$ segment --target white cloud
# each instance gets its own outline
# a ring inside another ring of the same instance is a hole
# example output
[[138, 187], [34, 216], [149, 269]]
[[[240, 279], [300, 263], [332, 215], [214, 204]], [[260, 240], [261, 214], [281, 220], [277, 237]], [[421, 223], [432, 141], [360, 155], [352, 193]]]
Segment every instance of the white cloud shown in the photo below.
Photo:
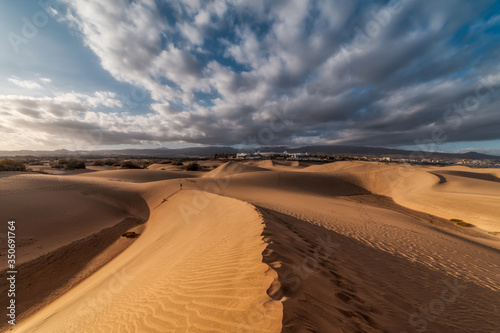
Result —
[[[143, 134], [148, 132], [160, 134], [159, 125], [159, 116], [149, 117], [145, 115], [137, 116], [132, 116], [125, 113], [104, 112], [95, 108], [109, 108], [123, 106], [113, 93], [99, 91], [92, 95], [88, 95], [76, 93], [66, 93], [51, 97], [36, 97], [17, 95], [0, 95], [0, 115], [2, 119], [2, 126], [9, 130], [0, 132], [3, 149], [46, 149], [48, 144], [51, 147], [66, 147], [74, 149], [97, 149], [100, 145], [108, 143], [118, 144], [127, 140], [126, 136], [137, 131], [139, 137], [151, 138], [154, 136]], [[101, 138], [96, 141], [89, 138]]]
[[9, 77], [8, 81], [20, 87], [27, 89], [40, 89], [41, 87], [39, 84], [33, 81], [26, 80], [22, 80], [14, 76], [10, 78]]

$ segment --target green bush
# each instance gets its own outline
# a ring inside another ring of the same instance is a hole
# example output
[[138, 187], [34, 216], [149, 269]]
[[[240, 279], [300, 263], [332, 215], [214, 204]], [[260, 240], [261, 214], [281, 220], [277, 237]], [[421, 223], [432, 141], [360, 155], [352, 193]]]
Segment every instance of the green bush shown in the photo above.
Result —
[[471, 224], [470, 224], [459, 219], [450, 219], [451, 222], [453, 222], [457, 225], [463, 227], [470, 227], [473, 225]]
[[172, 161], [168, 160], [163, 160], [157, 163], [161, 164], [172, 164]]
[[3, 159], [1, 160], [0, 161], [0, 171], [26, 171], [26, 168], [23, 162], [10, 159]]
[[179, 166], [183, 166], [183, 163], [179, 161], [173, 161], [172, 160], [171, 165]]
[[185, 166], [184, 165], [184, 170], [189, 171], [196, 171], [200, 170], [200, 166], [199, 164], [195, 162], [192, 162], [190, 163]]

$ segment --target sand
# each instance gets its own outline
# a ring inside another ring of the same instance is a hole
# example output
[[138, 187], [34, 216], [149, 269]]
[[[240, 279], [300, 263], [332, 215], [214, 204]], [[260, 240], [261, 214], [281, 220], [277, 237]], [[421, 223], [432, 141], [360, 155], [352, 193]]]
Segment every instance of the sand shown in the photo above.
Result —
[[160, 332], [215, 329], [222, 331], [237, 331], [258, 323], [262, 331], [279, 332], [281, 325], [282, 307], [280, 302], [272, 301], [265, 292], [276, 276], [262, 261], [261, 253], [267, 245], [261, 240], [263, 225], [259, 215], [251, 205], [232, 199], [221, 197], [213, 197], [210, 207], [199, 211], [189, 220], [185, 220], [177, 207], [184, 202], [192, 200], [197, 194], [192, 191], [183, 191], [173, 196], [153, 213], [146, 228], [137, 241], [103, 269], [38, 313], [30, 320], [18, 327], [19, 332], [37, 331], [39, 323], [43, 323], [43, 331], [70, 332], [83, 329], [94, 332], [156, 331]]
[[[281, 161], [226, 162], [213, 171], [191, 172], [153, 167], [149, 170], [103, 170], [60, 176], [8, 173], [0, 175], [0, 202], [11, 208], [2, 218], [13, 218], [24, 223], [29, 236], [44, 246], [18, 253], [25, 263], [21, 286], [43, 296], [38, 297], [23, 295], [26, 305], [14, 332], [194, 332], [198, 331], [249, 332], [500, 332], [500, 237], [493, 232], [500, 231], [498, 177], [497, 171], [459, 167], [409, 167], [393, 164], [358, 162], [340, 162], [318, 165]], [[52, 276], [57, 283], [51, 284], [35, 275], [57, 270], [57, 263], [65, 273], [65, 282]], [[460, 218], [475, 225], [463, 228], [450, 222], [449, 218]], [[140, 234], [138, 238], [126, 239], [119, 237], [124, 230], [133, 230]], [[51, 222], [62, 233], [50, 234]], [[27, 213], [26, 201], [38, 203]]]
[[392, 197], [397, 203], [409, 208], [429, 213], [447, 219], [459, 219], [467, 222], [487, 232], [500, 232], [500, 226], [498, 222], [500, 214], [500, 180], [497, 169], [481, 169], [462, 167], [420, 167], [392, 164], [361, 162], [337, 162], [318, 166], [313, 166], [304, 170], [311, 172], [333, 173], [350, 180], [374, 193]]
[[[3, 209], [0, 210], [0, 219], [5, 222], [13, 218], [17, 223], [17, 236], [18, 254], [17, 263], [20, 264], [74, 241], [97, 232], [102, 229], [113, 226], [127, 218], [134, 217], [140, 220], [147, 221], [149, 214], [149, 209], [146, 203], [136, 191], [126, 184], [94, 181], [82, 181], [77, 177], [13, 173], [0, 174], [0, 201]], [[7, 263], [3, 259], [0, 266], [3, 270]]]

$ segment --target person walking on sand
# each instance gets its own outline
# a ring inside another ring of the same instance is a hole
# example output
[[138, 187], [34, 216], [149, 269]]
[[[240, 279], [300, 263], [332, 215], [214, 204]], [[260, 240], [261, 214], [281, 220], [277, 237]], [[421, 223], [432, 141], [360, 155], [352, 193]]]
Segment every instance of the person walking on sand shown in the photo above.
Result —
[[182, 183], [180, 183], [180, 190], [182, 190]]

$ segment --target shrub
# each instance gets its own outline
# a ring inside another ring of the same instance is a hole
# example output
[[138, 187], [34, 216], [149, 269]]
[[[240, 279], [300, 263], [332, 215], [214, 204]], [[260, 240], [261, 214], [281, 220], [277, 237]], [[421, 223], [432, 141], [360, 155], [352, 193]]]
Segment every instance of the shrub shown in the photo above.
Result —
[[451, 222], [453, 222], [457, 225], [463, 227], [470, 227], [473, 225], [471, 224], [470, 224], [459, 219], [450, 219]]
[[183, 163], [179, 161], [173, 161], [172, 160], [171, 165], [179, 166], [183, 166]]
[[115, 160], [109, 159], [104, 161], [104, 165], [108, 166], [112, 166], [117, 163], [119, 163]]
[[195, 162], [192, 162], [190, 163], [185, 166], [184, 165], [184, 170], [189, 171], [196, 171], [200, 170], [200, 166], [199, 164]]
[[161, 164], [172, 164], [172, 161], [168, 160], [163, 160], [157, 163]]
[[142, 169], [142, 167], [132, 161], [123, 161], [120, 166], [121, 166], [122, 169]]
[[96, 166], [120, 166], [121, 164], [122, 163], [118, 163], [116, 160], [108, 159], [105, 160], [101, 159], [97, 159], [99, 160], [94, 160], [93, 164], [91, 165]]
[[66, 169], [70, 170], [77, 169], [85, 169], [86, 167], [85, 163], [83, 161], [75, 159], [69, 159], [66, 165]]
[[85, 163], [84, 161], [72, 158], [67, 158], [69, 159], [59, 159], [56, 163], [51, 165], [52, 168], [64, 168], [68, 170], [79, 169], [84, 169], [86, 168]]
[[10, 159], [2, 159], [4, 160], [0, 160], [0, 171], [26, 171], [26, 168], [23, 162]]
[[136, 238], [140, 235], [134, 232], [129, 232], [131, 231], [127, 232], [126, 232], [121, 235], [122, 237], [129, 238]]

